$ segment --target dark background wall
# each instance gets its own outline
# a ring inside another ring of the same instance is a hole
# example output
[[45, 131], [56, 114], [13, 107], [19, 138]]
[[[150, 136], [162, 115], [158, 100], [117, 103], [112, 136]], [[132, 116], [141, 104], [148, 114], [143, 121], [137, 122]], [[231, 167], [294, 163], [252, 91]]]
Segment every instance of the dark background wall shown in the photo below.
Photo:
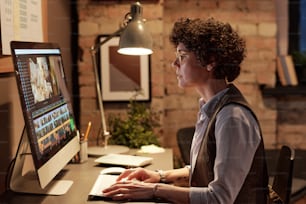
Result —
[[[0, 73], [0, 165], [0, 194], [5, 188], [5, 178], [8, 165], [15, 155], [24, 124], [22, 112], [20, 105], [18, 92], [15, 79], [14, 73]], [[64, 65], [68, 88], [72, 95], [73, 91], [72, 78], [72, 58], [70, 45], [71, 41], [71, 4], [69, 1], [55, 0], [47, 1], [48, 23], [47, 29], [48, 35], [48, 41], [58, 43], [62, 49], [63, 55]]]

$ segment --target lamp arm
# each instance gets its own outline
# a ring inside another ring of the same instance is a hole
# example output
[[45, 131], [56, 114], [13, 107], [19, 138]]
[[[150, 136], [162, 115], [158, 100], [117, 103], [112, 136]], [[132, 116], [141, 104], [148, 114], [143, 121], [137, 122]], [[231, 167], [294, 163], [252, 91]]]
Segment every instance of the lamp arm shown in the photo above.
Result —
[[92, 59], [92, 64], [93, 62], [95, 80], [99, 106], [101, 121], [101, 126], [103, 131], [103, 135], [105, 140], [105, 145], [107, 145], [108, 138], [110, 137], [110, 134], [108, 130], [107, 129], [105, 116], [104, 111], [102, 95], [101, 87], [99, 78], [99, 74], [96, 57], [96, 53], [99, 48], [104, 44], [110, 40], [114, 37], [120, 34], [124, 29], [125, 28], [120, 28], [115, 32], [102, 41], [97, 43], [91, 47], [90, 51]]

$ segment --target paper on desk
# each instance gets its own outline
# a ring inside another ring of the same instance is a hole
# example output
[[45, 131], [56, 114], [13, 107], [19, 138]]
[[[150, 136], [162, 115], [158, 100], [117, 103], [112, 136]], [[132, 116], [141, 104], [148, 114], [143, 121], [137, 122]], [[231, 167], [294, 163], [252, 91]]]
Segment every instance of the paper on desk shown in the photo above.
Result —
[[89, 196], [96, 196], [103, 197], [103, 195], [102, 191], [107, 188], [116, 183], [116, 179], [118, 178], [118, 175], [111, 175], [103, 174], [99, 174], [98, 178], [96, 180], [94, 185], [91, 190], [89, 194]]
[[165, 149], [161, 147], [159, 147], [153, 144], [149, 145], [145, 145], [141, 146], [140, 150], [137, 152], [142, 153], [161, 153], [165, 152]]

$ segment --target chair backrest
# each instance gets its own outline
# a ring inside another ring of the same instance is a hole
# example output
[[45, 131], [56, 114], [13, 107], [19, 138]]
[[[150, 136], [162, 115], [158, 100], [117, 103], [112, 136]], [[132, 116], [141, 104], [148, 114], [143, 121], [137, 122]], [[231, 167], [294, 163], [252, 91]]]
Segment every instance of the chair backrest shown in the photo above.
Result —
[[278, 195], [284, 203], [285, 204], [289, 204], [290, 200], [292, 183], [293, 167], [295, 155], [294, 150], [288, 146], [285, 145], [281, 148], [278, 159], [275, 173], [273, 181], [272, 188]]
[[182, 128], [177, 131], [177, 141], [180, 152], [183, 160], [186, 166], [190, 164], [190, 150], [193, 137], [195, 131], [195, 127], [184, 127], [186, 128]]

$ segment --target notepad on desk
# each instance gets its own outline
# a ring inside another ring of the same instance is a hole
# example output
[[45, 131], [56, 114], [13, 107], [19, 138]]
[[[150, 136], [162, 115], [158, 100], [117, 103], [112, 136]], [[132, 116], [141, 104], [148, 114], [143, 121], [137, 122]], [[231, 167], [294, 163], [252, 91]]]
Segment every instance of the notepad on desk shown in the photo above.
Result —
[[110, 154], [99, 157], [94, 161], [101, 164], [115, 165], [133, 167], [138, 167], [145, 166], [152, 163], [153, 159], [152, 157], [138, 156], [133, 155], [117, 154]]

